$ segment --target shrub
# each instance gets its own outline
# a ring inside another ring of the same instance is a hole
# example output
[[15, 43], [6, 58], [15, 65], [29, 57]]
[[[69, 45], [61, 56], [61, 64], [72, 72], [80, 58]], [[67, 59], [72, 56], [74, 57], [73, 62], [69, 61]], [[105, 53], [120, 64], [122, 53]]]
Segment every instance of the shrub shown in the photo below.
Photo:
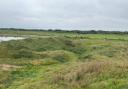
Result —
[[73, 52], [77, 54], [81, 54], [86, 51], [86, 49], [83, 45], [82, 43], [68, 40], [66, 40], [65, 43], [66, 46], [62, 49], [67, 50]]
[[33, 53], [30, 51], [23, 49], [22, 49], [18, 51], [17, 52], [12, 54], [12, 57], [15, 58], [32, 58], [33, 57]]

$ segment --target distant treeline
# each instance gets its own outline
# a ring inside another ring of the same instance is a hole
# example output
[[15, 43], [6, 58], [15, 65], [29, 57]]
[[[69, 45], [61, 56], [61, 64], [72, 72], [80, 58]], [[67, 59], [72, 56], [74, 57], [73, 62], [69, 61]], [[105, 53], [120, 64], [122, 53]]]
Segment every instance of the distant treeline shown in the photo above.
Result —
[[128, 34], [128, 31], [122, 31], [124, 32], [120, 31], [110, 31], [96, 30], [98, 31], [94, 30], [83, 31], [79, 30], [69, 30], [55, 29], [25, 29], [11, 28], [0, 28], [0, 30], [8, 30], [21, 31], [38, 31], [51, 32], [56, 32], [61, 33], [66, 32], [64, 33], [68, 32], [66, 33], [72, 33], [85, 34]]

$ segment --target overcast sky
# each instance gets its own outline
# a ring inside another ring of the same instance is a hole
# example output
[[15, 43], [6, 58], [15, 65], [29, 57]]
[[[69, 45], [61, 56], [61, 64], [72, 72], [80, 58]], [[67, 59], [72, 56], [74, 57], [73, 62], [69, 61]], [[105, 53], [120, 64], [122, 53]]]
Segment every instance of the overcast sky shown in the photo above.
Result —
[[4, 27], [23, 28], [42, 28], [47, 29], [51, 28], [56, 29], [54, 28], [61, 29], [70, 29], [74, 30], [78, 29], [83, 30], [90, 30], [94, 29], [99, 30], [127, 30], [128, 32], [128, 0], [0, 0], [0, 27]]

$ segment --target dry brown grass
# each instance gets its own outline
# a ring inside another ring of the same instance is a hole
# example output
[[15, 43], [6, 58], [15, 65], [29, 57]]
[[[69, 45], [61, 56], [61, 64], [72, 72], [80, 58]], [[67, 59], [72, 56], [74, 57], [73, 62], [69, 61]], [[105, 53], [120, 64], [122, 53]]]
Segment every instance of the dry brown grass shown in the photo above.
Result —
[[[128, 63], [126, 62], [122, 62], [118, 63], [120, 62], [110, 61], [94, 61], [92, 62], [80, 63], [74, 64], [76, 65], [70, 68], [65, 72], [62, 72], [56, 73], [54, 77], [53, 78], [53, 83], [60, 84], [62, 83], [66, 85], [63, 85], [67, 87], [70, 89], [88, 89], [89, 85], [93, 82], [102, 80], [103, 79], [101, 78], [106, 79], [101, 76], [105, 76], [109, 78], [110, 77], [115, 77], [117, 72], [118, 75], [119, 73], [119, 76], [123, 74], [121, 73], [127, 73], [128, 69]], [[115, 75], [112, 75], [113, 74]]]
[[6, 64], [0, 64], [0, 69], [3, 70], [8, 71], [15, 68], [22, 68], [19, 66], [12, 65]]

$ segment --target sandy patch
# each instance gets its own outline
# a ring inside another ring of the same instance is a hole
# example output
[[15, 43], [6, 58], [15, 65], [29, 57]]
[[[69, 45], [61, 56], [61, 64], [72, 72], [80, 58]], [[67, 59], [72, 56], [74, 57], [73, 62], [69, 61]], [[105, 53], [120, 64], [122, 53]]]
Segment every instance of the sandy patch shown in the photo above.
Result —
[[20, 66], [11, 65], [7, 64], [0, 64], [0, 68], [1, 70], [5, 70], [8, 71], [12, 69], [21, 68]]

